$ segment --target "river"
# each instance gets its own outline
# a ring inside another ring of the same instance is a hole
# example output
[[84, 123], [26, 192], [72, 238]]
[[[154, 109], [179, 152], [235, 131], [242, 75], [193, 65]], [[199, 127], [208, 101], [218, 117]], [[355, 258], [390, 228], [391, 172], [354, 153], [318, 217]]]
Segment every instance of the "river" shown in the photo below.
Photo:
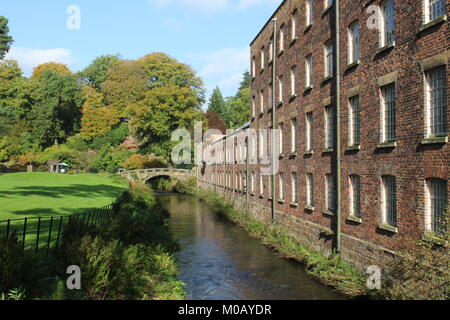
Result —
[[307, 275], [303, 265], [299, 263], [279, 257], [277, 253], [263, 245], [256, 240], [249, 237], [247, 233], [226, 219], [215, 214], [202, 202], [195, 197], [175, 194], [159, 194], [158, 197], [169, 211], [171, 215], [171, 229], [180, 246], [180, 250], [177, 255], [179, 264], [180, 280], [186, 283], [187, 299], [198, 300], [341, 300], [346, 298]]

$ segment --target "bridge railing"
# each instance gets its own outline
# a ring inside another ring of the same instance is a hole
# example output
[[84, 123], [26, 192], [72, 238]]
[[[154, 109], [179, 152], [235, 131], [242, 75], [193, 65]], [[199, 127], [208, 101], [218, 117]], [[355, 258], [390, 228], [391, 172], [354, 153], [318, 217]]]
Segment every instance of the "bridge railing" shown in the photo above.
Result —
[[118, 174], [136, 173], [137, 174], [149, 174], [160, 173], [175, 174], [194, 175], [195, 171], [194, 170], [184, 169], [163, 168], [156, 168], [152, 169], [148, 169], [132, 170], [119, 169]]

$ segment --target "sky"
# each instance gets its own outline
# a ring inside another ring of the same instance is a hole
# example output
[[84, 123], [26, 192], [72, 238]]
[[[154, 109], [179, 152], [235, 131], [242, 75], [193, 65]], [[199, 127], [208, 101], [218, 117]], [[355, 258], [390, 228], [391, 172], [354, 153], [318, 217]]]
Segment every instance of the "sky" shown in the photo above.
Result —
[[1, 1], [0, 14], [9, 19], [10, 34], [15, 41], [5, 59], [17, 59], [26, 77], [30, 75], [34, 67], [44, 62], [53, 61], [66, 64], [75, 72], [83, 69], [96, 57], [106, 54], [119, 54], [125, 59], [135, 59], [153, 52], [164, 52], [180, 61], [190, 65], [204, 81], [208, 96], [215, 87], [219, 86], [225, 96], [234, 95], [242, 78], [243, 71], [249, 70], [250, 59], [249, 44], [271, 16], [282, 0], [103, 0], [42, 0], [38, 1], [25, 0]]

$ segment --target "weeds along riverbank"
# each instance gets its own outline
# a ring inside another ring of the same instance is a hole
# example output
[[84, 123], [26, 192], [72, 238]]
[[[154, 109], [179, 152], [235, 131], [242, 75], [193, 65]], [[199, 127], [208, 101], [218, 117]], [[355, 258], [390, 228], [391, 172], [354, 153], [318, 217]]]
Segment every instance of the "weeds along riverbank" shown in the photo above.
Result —
[[369, 295], [368, 294], [365, 277], [354, 269], [337, 255], [328, 258], [309, 249], [299, 244], [294, 237], [290, 236], [279, 227], [275, 225], [267, 225], [262, 222], [254, 220], [240, 210], [236, 209], [228, 202], [213, 192], [200, 190], [195, 194], [212, 209], [217, 214], [223, 215], [248, 232], [250, 236], [259, 240], [265, 245], [277, 251], [282, 257], [295, 260], [304, 264], [308, 274], [316, 278], [323, 283], [334, 288], [337, 291], [349, 297], [355, 298]]
[[[178, 270], [175, 255], [177, 244], [172, 238], [169, 227], [169, 214], [155, 199], [150, 189], [145, 185], [133, 184], [119, 199], [105, 226], [81, 226], [75, 221], [67, 226], [63, 233], [61, 250], [45, 255], [35, 255], [29, 252], [22, 256], [20, 250], [20, 243], [16, 236], [0, 240], [0, 298], [4, 299], [89, 300], [110, 300], [123, 299], [138, 300], [142, 299], [155, 300], [179, 300], [185, 297], [184, 284], [178, 280]], [[66, 284], [68, 276], [67, 267], [72, 265], [79, 266], [81, 271], [81, 290], [68, 290]]]

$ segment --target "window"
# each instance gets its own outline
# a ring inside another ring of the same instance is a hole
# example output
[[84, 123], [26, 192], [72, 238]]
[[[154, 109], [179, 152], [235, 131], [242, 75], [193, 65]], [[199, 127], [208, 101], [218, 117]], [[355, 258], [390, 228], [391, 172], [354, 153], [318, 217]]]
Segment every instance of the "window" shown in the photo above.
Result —
[[361, 218], [361, 199], [360, 195], [361, 193], [360, 176], [356, 175], [352, 175], [350, 178], [350, 204], [351, 202], [350, 211], [350, 215], [354, 217]]
[[297, 173], [293, 172], [291, 174], [291, 202], [294, 204], [298, 203], [297, 202]]
[[333, 0], [324, 0], [324, 8], [326, 9], [330, 7], [333, 3]]
[[313, 114], [314, 113], [310, 112], [306, 114], [306, 151], [308, 152], [312, 152], [313, 150]]
[[264, 90], [261, 90], [260, 93], [260, 113], [264, 113]]
[[279, 123], [279, 145], [280, 155], [283, 155], [284, 151], [283, 145], [284, 135], [284, 125], [283, 123]]
[[312, 87], [312, 83], [313, 65], [312, 56], [311, 54], [306, 57], [305, 68], [306, 88], [308, 88]]
[[279, 32], [279, 52], [282, 53], [280, 52], [284, 51], [284, 37], [285, 39], [284, 34], [285, 36], [284, 31], [284, 25], [281, 25]]
[[305, 6], [306, 6], [305, 10], [306, 16], [305, 22], [306, 20], [306, 26], [308, 26], [312, 25], [313, 21], [313, 0], [307, 0]]
[[326, 207], [327, 211], [332, 212], [336, 211], [335, 210], [335, 196], [334, 179], [333, 175], [327, 173], [326, 178]]
[[284, 77], [282, 76], [281, 75], [278, 79], [278, 102], [281, 103], [283, 102], [283, 97], [284, 81]]
[[291, 119], [291, 152], [292, 154], [296, 152], [297, 138], [297, 120], [298, 119], [295, 118]]
[[261, 49], [261, 69], [264, 69], [265, 67], [265, 51], [264, 53], [265, 48], [263, 46]]
[[313, 174], [309, 173], [306, 176], [306, 182], [307, 200], [307, 206], [310, 207], [314, 207], [314, 181]]
[[431, 21], [444, 15], [445, 15], [446, 11], [445, 6], [445, 0], [425, 0], [424, 15], [425, 17], [424, 22], [427, 23]]
[[252, 59], [252, 76], [255, 77], [256, 75], [256, 61], [255, 63], [256, 58], [254, 56]]
[[250, 190], [253, 195], [255, 191], [255, 174], [252, 170], [250, 178], [251, 181], [250, 182], [251, 189], [250, 187]]
[[291, 95], [292, 97], [296, 96], [296, 66], [294, 66], [291, 68], [290, 75], [290, 81]]
[[273, 35], [270, 39], [269, 48], [269, 61], [270, 63], [273, 59], [274, 53], [273, 46], [274, 46], [273, 44], [274, 40]]
[[349, 121], [350, 119], [349, 128], [349, 132], [350, 136], [349, 138], [351, 147], [352, 146], [356, 146], [360, 144], [360, 100], [358, 94], [357, 96], [351, 97], [349, 99], [350, 110], [350, 114]]
[[325, 108], [325, 149], [332, 149], [334, 146], [334, 108], [333, 106], [329, 106]]
[[325, 45], [325, 77], [330, 77], [333, 73], [333, 44], [331, 40], [329, 40]]
[[260, 194], [260, 195], [264, 195], [265, 190], [264, 179], [263, 175], [260, 172], [259, 178]]
[[382, 142], [392, 142], [396, 140], [396, 109], [395, 86], [394, 82], [381, 88], [382, 94]]
[[391, 226], [397, 227], [397, 215], [396, 192], [396, 178], [393, 176], [385, 176], [382, 178], [383, 182], [383, 192], [382, 196], [383, 204], [383, 217], [384, 221], [383, 222]]
[[273, 106], [274, 97], [273, 96], [273, 85], [271, 82], [268, 87], [269, 97], [269, 104], [268, 109], [270, 110]]
[[442, 66], [428, 71], [425, 73], [426, 83], [426, 100], [427, 130], [427, 137], [447, 135], [447, 100], [446, 96], [447, 86], [446, 67]]
[[381, 28], [380, 37], [381, 35], [380, 47], [388, 46], [393, 44], [395, 40], [394, 36], [395, 20], [395, 16], [394, 5], [393, 0], [385, 0], [381, 5]]
[[252, 98], [252, 116], [255, 117], [256, 115], [256, 98], [254, 95]]
[[448, 205], [447, 182], [446, 180], [436, 179], [428, 179], [427, 181], [428, 197], [427, 201], [428, 207], [428, 214], [427, 229], [436, 233], [441, 234], [447, 232], [447, 221], [445, 221], [445, 216]]
[[291, 38], [292, 40], [296, 39], [297, 35], [297, 26], [298, 16], [298, 12], [299, 11], [295, 10], [292, 15], [291, 18]]
[[279, 173], [279, 198], [280, 200], [284, 200], [284, 173]]
[[349, 26], [349, 64], [355, 63], [359, 61], [359, 26], [357, 22], [355, 22]]

